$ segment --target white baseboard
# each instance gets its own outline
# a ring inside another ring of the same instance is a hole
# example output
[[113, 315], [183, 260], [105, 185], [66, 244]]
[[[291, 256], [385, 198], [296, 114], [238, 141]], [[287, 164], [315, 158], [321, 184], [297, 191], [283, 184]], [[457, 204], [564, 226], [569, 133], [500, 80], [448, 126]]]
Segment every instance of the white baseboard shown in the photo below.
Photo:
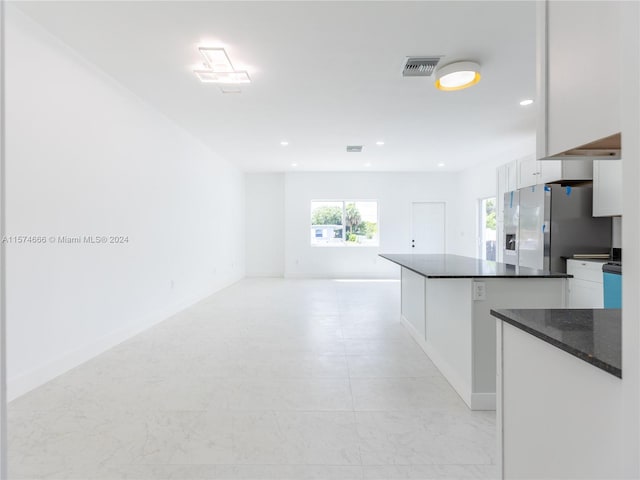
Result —
[[365, 280], [369, 279], [386, 280], [400, 280], [399, 276], [390, 275], [387, 273], [373, 274], [375, 273], [335, 273], [337, 274], [329, 273], [306, 273], [288, 272], [284, 274], [284, 278], [289, 279], [355, 279], [353, 280], [361, 279]]
[[496, 411], [496, 393], [471, 393], [471, 410], [477, 410]]
[[400, 317], [401, 322], [407, 329], [412, 337], [416, 342], [424, 350], [426, 350], [426, 341], [422, 336], [415, 328], [406, 318], [402, 313]]
[[284, 273], [247, 273], [245, 278], [284, 278]]
[[495, 393], [474, 393], [470, 391], [465, 382], [461, 379], [459, 375], [433, 346], [428, 343], [405, 317], [401, 314], [401, 322], [407, 329], [411, 335], [465, 403], [472, 410], [495, 410], [496, 406], [496, 397]]
[[125, 328], [113, 332], [101, 338], [90, 344], [66, 353], [47, 363], [15, 377], [7, 379], [7, 401], [13, 400], [74, 368], [155, 325], [209, 296], [239, 281], [243, 277], [238, 277], [226, 284], [214, 289], [209, 288], [187, 297], [166, 308], [152, 314], [143, 320]]

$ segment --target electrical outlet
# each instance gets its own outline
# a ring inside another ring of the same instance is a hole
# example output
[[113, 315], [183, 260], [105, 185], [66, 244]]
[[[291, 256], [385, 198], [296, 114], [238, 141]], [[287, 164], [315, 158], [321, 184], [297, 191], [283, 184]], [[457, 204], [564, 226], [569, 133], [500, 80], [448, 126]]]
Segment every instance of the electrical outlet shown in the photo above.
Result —
[[486, 300], [486, 286], [485, 282], [473, 282], [473, 300]]

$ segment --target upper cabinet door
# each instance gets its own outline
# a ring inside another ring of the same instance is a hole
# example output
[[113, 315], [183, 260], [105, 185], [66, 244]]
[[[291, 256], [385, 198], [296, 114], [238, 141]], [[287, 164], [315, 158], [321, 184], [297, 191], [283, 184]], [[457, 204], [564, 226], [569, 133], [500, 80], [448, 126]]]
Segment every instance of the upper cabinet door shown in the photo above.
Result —
[[538, 40], [537, 45], [538, 79], [538, 158], [546, 158], [610, 136], [620, 132], [620, 76], [621, 60], [620, 13], [619, 2], [609, 1], [544, 1], [538, 3]]
[[593, 217], [606, 216], [618, 216], [622, 215], [623, 202], [622, 191], [622, 186], [623, 180], [622, 173], [622, 160], [610, 161], [612, 160], [593, 161]]
[[538, 161], [533, 157], [527, 157], [519, 160], [518, 163], [518, 188], [522, 188], [535, 185], [540, 183], [540, 166]]

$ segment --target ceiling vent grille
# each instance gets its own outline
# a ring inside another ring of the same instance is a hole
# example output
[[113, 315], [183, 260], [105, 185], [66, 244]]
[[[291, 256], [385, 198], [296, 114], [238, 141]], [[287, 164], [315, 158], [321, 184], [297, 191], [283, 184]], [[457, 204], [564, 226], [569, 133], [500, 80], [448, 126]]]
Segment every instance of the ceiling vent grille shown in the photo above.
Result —
[[363, 146], [361, 145], [349, 145], [346, 147], [346, 151], [349, 152], [362, 152]]
[[410, 77], [427, 77], [432, 75], [441, 57], [434, 56], [430, 57], [408, 57], [402, 72], [403, 76]]

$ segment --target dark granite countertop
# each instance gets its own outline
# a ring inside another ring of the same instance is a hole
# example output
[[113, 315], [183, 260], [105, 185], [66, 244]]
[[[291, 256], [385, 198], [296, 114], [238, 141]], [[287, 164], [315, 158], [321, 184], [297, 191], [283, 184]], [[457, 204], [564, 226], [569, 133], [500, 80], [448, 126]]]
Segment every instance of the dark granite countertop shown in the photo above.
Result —
[[622, 341], [621, 332], [621, 309], [506, 309], [504, 310], [491, 310], [492, 315], [597, 367], [622, 379], [621, 360]]
[[555, 273], [523, 267], [518, 267], [501, 263], [457, 255], [441, 254], [379, 254], [379, 256], [404, 267], [428, 278], [484, 278], [488, 277], [497, 278], [569, 278], [573, 276], [562, 273]]

